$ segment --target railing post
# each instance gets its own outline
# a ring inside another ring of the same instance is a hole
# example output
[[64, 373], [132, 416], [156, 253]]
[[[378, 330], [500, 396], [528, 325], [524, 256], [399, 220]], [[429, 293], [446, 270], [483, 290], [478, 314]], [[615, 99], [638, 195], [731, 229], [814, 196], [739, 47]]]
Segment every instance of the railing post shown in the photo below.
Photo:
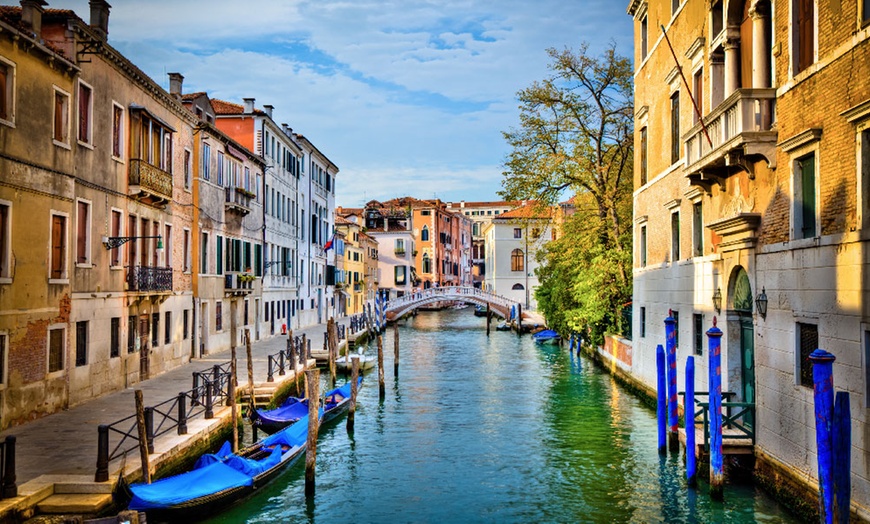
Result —
[[154, 453], [154, 426], [153, 407], [145, 407], [144, 409], [146, 432], [148, 451], [149, 455]]
[[285, 355], [283, 351], [279, 351], [279, 355], [278, 372], [279, 376], [281, 376], [285, 375]]
[[815, 422], [819, 483], [819, 509], [821, 522], [829, 523], [833, 522], [834, 504], [834, 489], [832, 429], [834, 402], [834, 389], [832, 369], [835, 356], [826, 351], [821, 349], [816, 349], [808, 356], [812, 363], [814, 394]]
[[109, 472], [108, 468], [109, 464], [109, 425], [98, 425], [98, 450], [97, 467], [95, 475], [95, 482], [104, 482], [109, 480]]
[[214, 389], [212, 397], [212, 403], [221, 397], [221, 371], [219, 365], [214, 365], [212, 372], [213, 375], [212, 386]]
[[192, 394], [191, 405], [194, 406], [198, 404], [199, 394], [199, 372], [193, 372], [193, 383]]
[[709, 381], [710, 445], [710, 492], [711, 498], [721, 500], [723, 496], [724, 475], [722, 449], [722, 425], [721, 402], [722, 395], [721, 376], [721, 345], [722, 331], [716, 326], [717, 322], [716, 317], [713, 317], [713, 327], [707, 331], [708, 340], [709, 370]]
[[187, 426], [186, 394], [183, 391], [178, 394], [178, 421], [177, 434], [182, 435], [187, 434], [188, 429]]
[[268, 358], [267, 382], [273, 382], [274, 380], [274, 372], [273, 365], [274, 359], [272, 355], [269, 355]]
[[696, 486], [696, 454], [695, 435], [694, 412], [694, 400], [695, 396], [694, 391], [695, 365], [693, 356], [688, 356], [686, 364], [685, 392], [684, 401], [684, 426], [686, 434], [686, 468], [687, 482], [688, 486], [692, 487]]
[[213, 406], [213, 386], [208, 381], [206, 384], [206, 397], [205, 412], [204, 416], [206, 419], [210, 419], [214, 417]]

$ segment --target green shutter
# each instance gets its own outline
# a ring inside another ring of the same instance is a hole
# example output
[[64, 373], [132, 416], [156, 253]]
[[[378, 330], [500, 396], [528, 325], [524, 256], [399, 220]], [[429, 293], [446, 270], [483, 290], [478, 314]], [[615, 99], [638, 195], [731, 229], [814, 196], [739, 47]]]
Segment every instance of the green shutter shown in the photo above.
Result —
[[216, 260], [216, 271], [218, 275], [223, 274], [223, 264], [222, 266], [223, 256], [222, 249], [223, 243], [223, 239], [221, 236], [217, 236], [216, 249], [217, 249]]
[[816, 232], [816, 214], [815, 191], [815, 177], [814, 154], [798, 160], [801, 172], [801, 203], [802, 221], [801, 238], [811, 238], [815, 236]]
[[254, 246], [254, 270], [256, 276], [262, 276], [262, 247], [259, 243]]

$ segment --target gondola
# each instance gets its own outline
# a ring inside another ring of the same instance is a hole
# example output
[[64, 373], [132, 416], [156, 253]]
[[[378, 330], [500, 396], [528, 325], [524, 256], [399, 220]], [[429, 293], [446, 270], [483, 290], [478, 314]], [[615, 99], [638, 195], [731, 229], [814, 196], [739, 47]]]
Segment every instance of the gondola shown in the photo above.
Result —
[[474, 311], [474, 315], [479, 317], [483, 317], [486, 316], [487, 312], [487, 308], [486, 307], [481, 305], [476, 305]]
[[511, 326], [506, 321], [502, 321], [497, 324], [495, 329], [498, 331], [509, 331], [511, 330]]
[[[295, 423], [308, 413], [308, 399], [304, 398], [290, 397], [277, 408], [269, 410], [252, 409], [250, 416], [251, 421], [258, 429], [270, 434], [275, 433], [290, 425]], [[327, 392], [325, 396], [326, 400], [323, 409], [322, 422], [327, 422], [348, 408], [351, 391], [351, 385], [349, 381], [347, 384]], [[358, 379], [361, 383], [362, 378]]]
[[149, 521], [160, 522], [167, 521], [198, 520], [215, 513], [245, 498], [274, 479], [303, 454], [307, 446], [308, 416], [306, 415], [294, 424], [234, 454], [228, 441], [217, 453], [202, 455], [192, 470], [147, 484], [136, 484], [126, 487], [130, 510], [145, 511]]

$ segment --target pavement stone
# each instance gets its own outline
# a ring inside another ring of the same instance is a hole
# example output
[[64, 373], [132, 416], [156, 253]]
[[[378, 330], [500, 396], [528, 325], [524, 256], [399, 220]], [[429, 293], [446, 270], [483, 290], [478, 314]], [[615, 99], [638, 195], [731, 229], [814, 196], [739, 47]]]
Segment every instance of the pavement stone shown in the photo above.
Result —
[[[192, 372], [205, 370], [214, 365], [229, 361], [232, 352], [228, 350], [208, 355], [157, 376], [133, 385], [125, 390], [114, 392], [27, 423], [10, 428], [0, 434], [0, 440], [7, 435], [16, 435], [16, 473], [18, 486], [43, 475], [86, 475], [92, 479], [96, 470], [98, 425], [112, 423], [135, 412], [134, 390], [142, 389], [145, 406], [157, 404], [192, 388]], [[266, 382], [268, 368], [268, 356], [286, 347], [287, 336], [277, 336], [252, 343], [252, 358], [255, 383]], [[322, 346], [326, 323], [295, 330], [294, 335], [307, 335], [311, 340], [312, 350]], [[247, 362], [245, 346], [239, 346], [237, 350], [237, 375], [240, 388], [247, 385]], [[347, 319], [337, 319], [338, 324], [346, 324]], [[159, 438], [171, 438], [171, 434]]]

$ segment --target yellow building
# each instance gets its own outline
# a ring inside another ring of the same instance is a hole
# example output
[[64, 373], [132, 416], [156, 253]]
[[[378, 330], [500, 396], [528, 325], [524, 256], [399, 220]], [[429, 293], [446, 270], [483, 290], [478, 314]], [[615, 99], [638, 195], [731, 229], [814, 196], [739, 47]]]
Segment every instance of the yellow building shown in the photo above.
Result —
[[362, 312], [366, 300], [365, 277], [365, 251], [361, 245], [360, 238], [362, 231], [361, 225], [353, 222], [337, 214], [336, 219], [336, 230], [344, 234], [344, 255], [343, 259], [345, 279], [346, 303], [345, 315], [353, 315]]

